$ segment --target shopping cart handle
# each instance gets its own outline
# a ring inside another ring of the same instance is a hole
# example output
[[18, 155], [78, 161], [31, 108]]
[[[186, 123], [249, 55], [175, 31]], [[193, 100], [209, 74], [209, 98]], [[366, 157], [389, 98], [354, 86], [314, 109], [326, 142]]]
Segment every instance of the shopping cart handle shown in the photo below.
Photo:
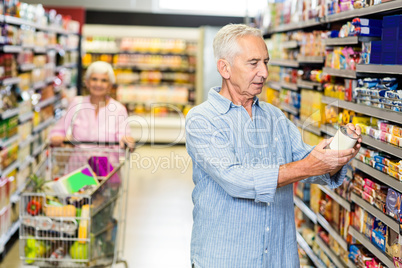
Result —
[[65, 140], [64, 139], [63, 144], [74, 145], [80, 145], [84, 144], [95, 145], [110, 145], [108, 146], [115, 145], [120, 145], [120, 142], [118, 141], [105, 142], [95, 141], [73, 141]]

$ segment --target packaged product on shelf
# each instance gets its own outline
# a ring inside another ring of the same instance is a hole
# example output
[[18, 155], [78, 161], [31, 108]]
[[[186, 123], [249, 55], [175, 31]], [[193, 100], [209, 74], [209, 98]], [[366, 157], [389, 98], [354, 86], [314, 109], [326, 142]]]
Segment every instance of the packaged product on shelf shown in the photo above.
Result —
[[323, 195], [323, 193], [319, 187], [317, 185], [313, 184], [310, 187], [310, 207], [313, 212], [318, 213], [319, 211], [319, 202], [321, 199]]
[[388, 227], [386, 238], [386, 252], [389, 256], [399, 258], [401, 257], [401, 246], [399, 243], [399, 234], [392, 229]]
[[399, 221], [400, 213], [401, 198], [401, 194], [393, 189], [389, 187], [386, 202], [387, 214], [392, 217], [396, 220]]
[[0, 211], [2, 210], [9, 204], [10, 200], [10, 188], [9, 181], [7, 177], [3, 177], [1, 178], [0, 179]]

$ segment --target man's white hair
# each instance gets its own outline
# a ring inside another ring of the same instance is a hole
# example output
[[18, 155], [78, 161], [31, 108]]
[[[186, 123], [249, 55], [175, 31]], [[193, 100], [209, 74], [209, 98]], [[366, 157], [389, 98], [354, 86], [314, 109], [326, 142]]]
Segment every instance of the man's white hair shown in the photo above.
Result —
[[216, 35], [213, 42], [213, 46], [215, 59], [216, 63], [220, 59], [225, 59], [232, 65], [234, 58], [240, 49], [237, 42], [239, 38], [249, 35], [257, 36], [262, 38], [262, 34], [260, 30], [256, 28], [251, 27], [244, 24], [228, 24], [220, 29]]
[[107, 74], [109, 78], [109, 82], [112, 84], [116, 83], [115, 82], [115, 77], [112, 66], [108, 63], [103, 61], [97, 61], [95, 62], [94, 62], [88, 67], [86, 72], [85, 75], [85, 80], [87, 81], [90, 79], [91, 75], [95, 73], [100, 74]]

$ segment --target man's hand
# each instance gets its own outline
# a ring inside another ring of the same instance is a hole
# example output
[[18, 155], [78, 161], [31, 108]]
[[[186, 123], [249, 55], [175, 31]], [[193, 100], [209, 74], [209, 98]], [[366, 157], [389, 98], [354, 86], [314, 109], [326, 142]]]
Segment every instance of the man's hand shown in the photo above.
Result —
[[51, 146], [58, 147], [63, 147], [64, 143], [63, 143], [66, 138], [67, 137], [61, 136], [53, 136], [52, 138], [51, 136], [50, 142]]
[[123, 136], [120, 141], [120, 147], [124, 149], [126, 147], [128, 147], [130, 152], [133, 152], [135, 148], [135, 142], [134, 138], [133, 138], [129, 136]]

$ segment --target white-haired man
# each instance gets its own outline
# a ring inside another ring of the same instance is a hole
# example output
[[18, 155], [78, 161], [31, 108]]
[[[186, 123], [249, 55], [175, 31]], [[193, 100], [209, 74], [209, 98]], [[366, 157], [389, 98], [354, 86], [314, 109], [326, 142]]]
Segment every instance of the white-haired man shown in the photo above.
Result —
[[[361, 138], [353, 149], [337, 151], [325, 149], [332, 139], [324, 140], [314, 148], [303, 143], [300, 133], [294, 124], [290, 122], [280, 110], [269, 104], [260, 101], [257, 97], [261, 92], [268, 75], [269, 53], [260, 31], [245, 25], [230, 25], [224, 27], [217, 33], [213, 44], [217, 68], [222, 78], [222, 85], [211, 89], [207, 101], [191, 110], [186, 119], [186, 130], [187, 150], [193, 161], [193, 177], [195, 188], [192, 195], [194, 204], [193, 216], [194, 220], [191, 245], [191, 265], [196, 268], [256, 268], [299, 267], [297, 248], [292, 189], [292, 183], [302, 180], [306, 182], [326, 184], [333, 188], [341, 184], [346, 172], [345, 166], [357, 153], [360, 147]], [[359, 134], [361, 130], [351, 125]]]

